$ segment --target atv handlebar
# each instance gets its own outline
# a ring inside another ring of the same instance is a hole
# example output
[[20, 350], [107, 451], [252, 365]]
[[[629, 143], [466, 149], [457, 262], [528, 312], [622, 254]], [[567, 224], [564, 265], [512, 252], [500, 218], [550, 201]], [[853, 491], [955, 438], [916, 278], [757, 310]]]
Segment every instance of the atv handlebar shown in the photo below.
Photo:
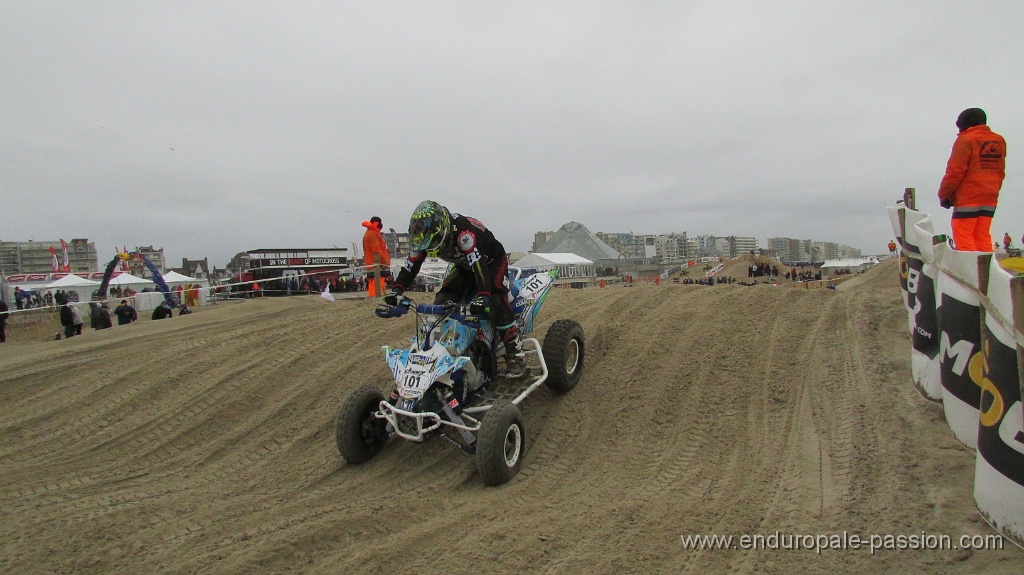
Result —
[[384, 303], [380, 303], [374, 310], [375, 315], [382, 318], [388, 318], [399, 317], [408, 313], [408, 307], [403, 305], [393, 306]]
[[451, 304], [444, 305], [416, 304], [416, 310], [418, 313], [438, 315], [442, 315], [455, 310], [455, 304]]
[[396, 307], [383, 303], [379, 304], [375, 309], [374, 313], [380, 318], [390, 318], [404, 316], [412, 308], [419, 314], [446, 316], [469, 327], [478, 328], [481, 324], [480, 316], [461, 313], [454, 313], [461, 308], [457, 304], [450, 302], [442, 305], [432, 304], [417, 304], [407, 297], [401, 296]]

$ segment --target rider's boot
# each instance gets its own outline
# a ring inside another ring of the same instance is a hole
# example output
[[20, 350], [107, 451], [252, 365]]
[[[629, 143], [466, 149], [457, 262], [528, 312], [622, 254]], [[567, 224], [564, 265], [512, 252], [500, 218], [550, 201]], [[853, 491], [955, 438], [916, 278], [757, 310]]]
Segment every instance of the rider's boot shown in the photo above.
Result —
[[503, 326], [499, 327], [499, 333], [505, 346], [506, 371], [509, 378], [518, 378], [524, 376], [526, 369], [526, 365], [522, 355], [522, 347], [518, 326], [514, 323], [508, 326]]

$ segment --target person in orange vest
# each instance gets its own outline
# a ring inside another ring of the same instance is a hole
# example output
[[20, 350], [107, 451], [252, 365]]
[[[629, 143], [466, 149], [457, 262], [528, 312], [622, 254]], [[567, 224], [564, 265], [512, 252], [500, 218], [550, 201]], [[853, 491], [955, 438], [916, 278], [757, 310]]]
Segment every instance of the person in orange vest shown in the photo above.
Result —
[[[385, 285], [384, 270], [390, 270], [390, 257], [387, 245], [382, 233], [382, 219], [374, 215], [369, 221], [362, 222], [362, 226], [366, 228], [363, 238], [364, 262], [367, 271], [366, 280], [369, 298], [383, 296], [385, 292]], [[373, 275], [376, 268], [375, 255], [381, 266], [379, 283], [374, 281]]]
[[1008, 252], [1010, 248], [1012, 243], [1012, 239], [1008, 233], [1009, 232], [1004, 232], [1003, 245], [1004, 249]]
[[968, 108], [961, 113], [955, 122], [959, 132], [953, 146], [946, 170], [938, 191], [939, 204], [944, 208], [953, 207], [951, 225], [955, 249], [969, 251], [992, 252], [994, 244], [990, 232], [991, 222], [995, 212], [1000, 188], [1005, 176], [1006, 143], [1003, 137], [989, 129], [985, 112], [979, 108]]
[[894, 256], [896, 254], [897, 246], [897, 245], [894, 240], [891, 240], [888, 245], [888, 247], [890, 254]]

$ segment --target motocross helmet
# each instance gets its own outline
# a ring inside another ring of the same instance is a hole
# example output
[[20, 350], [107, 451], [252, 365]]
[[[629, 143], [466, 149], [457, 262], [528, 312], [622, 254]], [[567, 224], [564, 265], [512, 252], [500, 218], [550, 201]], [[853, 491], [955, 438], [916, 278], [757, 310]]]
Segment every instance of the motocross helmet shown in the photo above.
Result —
[[434, 256], [445, 246], [450, 236], [451, 218], [448, 210], [436, 202], [427, 200], [420, 203], [415, 210], [410, 220], [409, 229], [410, 247], [411, 251], [422, 251]]

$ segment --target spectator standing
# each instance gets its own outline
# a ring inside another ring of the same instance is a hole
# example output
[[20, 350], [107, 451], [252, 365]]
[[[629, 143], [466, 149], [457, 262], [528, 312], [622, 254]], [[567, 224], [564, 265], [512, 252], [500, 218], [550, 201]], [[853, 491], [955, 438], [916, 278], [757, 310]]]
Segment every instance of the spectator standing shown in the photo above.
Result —
[[89, 302], [90, 310], [90, 327], [95, 330], [102, 329], [102, 316], [100, 310], [100, 304], [97, 302]]
[[4, 301], [0, 299], [0, 343], [6, 342], [6, 324], [9, 314], [9, 309], [8, 304]]
[[65, 338], [73, 337], [76, 333], [74, 319], [74, 313], [70, 302], [62, 299], [62, 301], [59, 312], [60, 322], [63, 329], [63, 334]]
[[[372, 298], [384, 295], [385, 290], [384, 281], [384, 269], [390, 269], [390, 257], [387, 245], [382, 233], [382, 219], [375, 216], [366, 221], [362, 222], [362, 226], [366, 228], [363, 238], [364, 264], [366, 268], [366, 277], [368, 293], [368, 297]], [[374, 276], [375, 271], [380, 277], [380, 281], [376, 282]]]
[[1003, 246], [1006, 251], [1009, 251], [1010, 248], [1012, 243], [1012, 239], [1009, 234], [1008, 232], [1004, 232], [1003, 242]]
[[170, 306], [165, 299], [153, 310], [151, 318], [153, 320], [159, 320], [168, 318], [172, 317], [172, 310]]
[[100, 325], [99, 329], [103, 329], [112, 328], [112, 317], [107, 303], [105, 302], [100, 304]]
[[69, 304], [72, 312], [73, 318], [73, 324], [75, 332], [75, 335], [81, 335], [83, 329], [84, 323], [84, 319], [80, 311], [77, 306]]
[[942, 208], [954, 207], [951, 224], [955, 250], [991, 252], [994, 244], [990, 232], [991, 222], [995, 212], [1000, 188], [1005, 176], [1006, 143], [1003, 137], [989, 129], [985, 112], [979, 108], [970, 108], [962, 111], [955, 122], [959, 131], [937, 194]]
[[137, 320], [137, 313], [134, 307], [130, 305], [126, 299], [122, 299], [119, 306], [116, 307], [113, 312], [118, 318], [118, 325], [127, 325]]

